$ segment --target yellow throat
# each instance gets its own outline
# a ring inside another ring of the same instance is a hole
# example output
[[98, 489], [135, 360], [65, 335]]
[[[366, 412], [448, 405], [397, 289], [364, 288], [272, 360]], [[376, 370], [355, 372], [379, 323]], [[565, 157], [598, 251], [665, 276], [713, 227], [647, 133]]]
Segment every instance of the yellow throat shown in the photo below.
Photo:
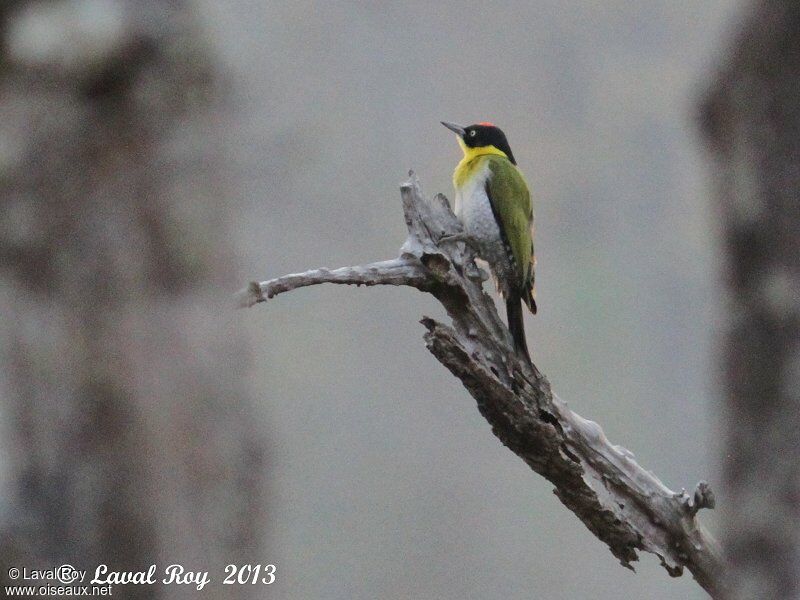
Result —
[[468, 147], [459, 136], [457, 140], [464, 153], [463, 157], [457, 165], [453, 174], [453, 181], [455, 189], [459, 189], [475, 176], [481, 166], [482, 161], [475, 160], [480, 156], [495, 155], [508, 158], [506, 154], [494, 146]]

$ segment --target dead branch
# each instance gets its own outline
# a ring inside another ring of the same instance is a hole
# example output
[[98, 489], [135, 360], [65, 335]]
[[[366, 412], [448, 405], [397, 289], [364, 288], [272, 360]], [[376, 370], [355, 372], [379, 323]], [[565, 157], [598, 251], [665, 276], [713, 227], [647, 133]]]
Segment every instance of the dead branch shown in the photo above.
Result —
[[608, 441], [600, 426], [575, 414], [553, 393], [547, 379], [534, 367], [516, 357], [508, 329], [498, 316], [493, 300], [481, 288], [487, 275], [476, 266], [472, 249], [456, 237], [463, 229], [442, 194], [426, 201], [413, 172], [409, 181], [401, 186], [402, 205], [409, 234], [397, 259], [335, 270], [319, 269], [252, 284], [238, 295], [240, 306], [250, 306], [296, 288], [324, 283], [367, 285], [406, 285], [436, 296], [452, 320], [452, 327], [427, 317], [422, 319], [427, 347], [467, 388], [497, 437], [533, 469], [554, 484], [557, 497], [598, 537], [627, 568], [638, 558], [637, 549], [655, 553], [671, 576], [679, 576], [685, 567], [691, 571], [698, 583], [714, 597], [722, 596], [724, 563], [717, 543], [695, 518], [699, 508], [713, 508], [714, 496], [706, 482], [699, 483], [693, 495], [669, 490], [658, 478], [638, 465], [629, 451]]

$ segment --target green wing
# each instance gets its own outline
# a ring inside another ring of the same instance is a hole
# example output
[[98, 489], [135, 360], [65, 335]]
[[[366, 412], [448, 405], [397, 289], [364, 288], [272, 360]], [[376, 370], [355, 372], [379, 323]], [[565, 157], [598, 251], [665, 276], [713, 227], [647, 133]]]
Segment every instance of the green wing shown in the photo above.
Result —
[[504, 157], [490, 156], [488, 160], [490, 174], [486, 183], [486, 190], [494, 212], [511, 249], [515, 263], [518, 279], [515, 283], [522, 294], [523, 299], [532, 311], [536, 312], [534, 291], [533, 213], [530, 192], [527, 184], [519, 169]]

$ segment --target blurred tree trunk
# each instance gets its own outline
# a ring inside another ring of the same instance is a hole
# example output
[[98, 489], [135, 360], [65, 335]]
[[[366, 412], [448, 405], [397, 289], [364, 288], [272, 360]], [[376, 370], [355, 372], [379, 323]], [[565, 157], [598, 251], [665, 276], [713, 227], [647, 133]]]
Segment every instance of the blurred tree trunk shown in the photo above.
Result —
[[[219, 94], [209, 56], [186, 3], [176, 0], [60, 0], [37, 2], [7, 0], [0, 5], [0, 334], [3, 343], [2, 406], [5, 483], [0, 525], [0, 564], [6, 567], [53, 568], [65, 562], [92, 572], [100, 562], [122, 571], [181, 562], [187, 569], [210, 570], [217, 583], [226, 563], [261, 562], [263, 439], [241, 381], [247, 351], [216, 296], [236, 286], [225, 232], [223, 194], [213, 150]], [[161, 586], [114, 586], [114, 597], [188, 597], [190, 590]], [[243, 586], [218, 586], [212, 597], [239, 597], [255, 593]]]
[[726, 385], [726, 478], [729, 495], [721, 505], [727, 513], [726, 549], [733, 569], [732, 598], [797, 598], [800, 594], [800, 4], [795, 0], [759, 1], [735, 42], [731, 55], [703, 110], [704, 127], [716, 162], [716, 182], [722, 210], [730, 306], [730, 315], [724, 358]]

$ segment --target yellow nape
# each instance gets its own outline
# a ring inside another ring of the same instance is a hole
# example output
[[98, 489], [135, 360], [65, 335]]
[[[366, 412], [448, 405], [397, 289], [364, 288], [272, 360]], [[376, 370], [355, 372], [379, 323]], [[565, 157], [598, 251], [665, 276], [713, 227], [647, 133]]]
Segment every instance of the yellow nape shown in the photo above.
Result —
[[457, 165], [453, 174], [453, 182], [456, 189], [460, 189], [464, 185], [475, 175], [480, 168], [482, 161], [475, 160], [479, 157], [489, 155], [495, 155], [508, 158], [506, 154], [493, 145], [478, 147], [470, 147], [465, 144], [463, 140], [459, 137], [457, 140], [464, 153], [464, 157]]

